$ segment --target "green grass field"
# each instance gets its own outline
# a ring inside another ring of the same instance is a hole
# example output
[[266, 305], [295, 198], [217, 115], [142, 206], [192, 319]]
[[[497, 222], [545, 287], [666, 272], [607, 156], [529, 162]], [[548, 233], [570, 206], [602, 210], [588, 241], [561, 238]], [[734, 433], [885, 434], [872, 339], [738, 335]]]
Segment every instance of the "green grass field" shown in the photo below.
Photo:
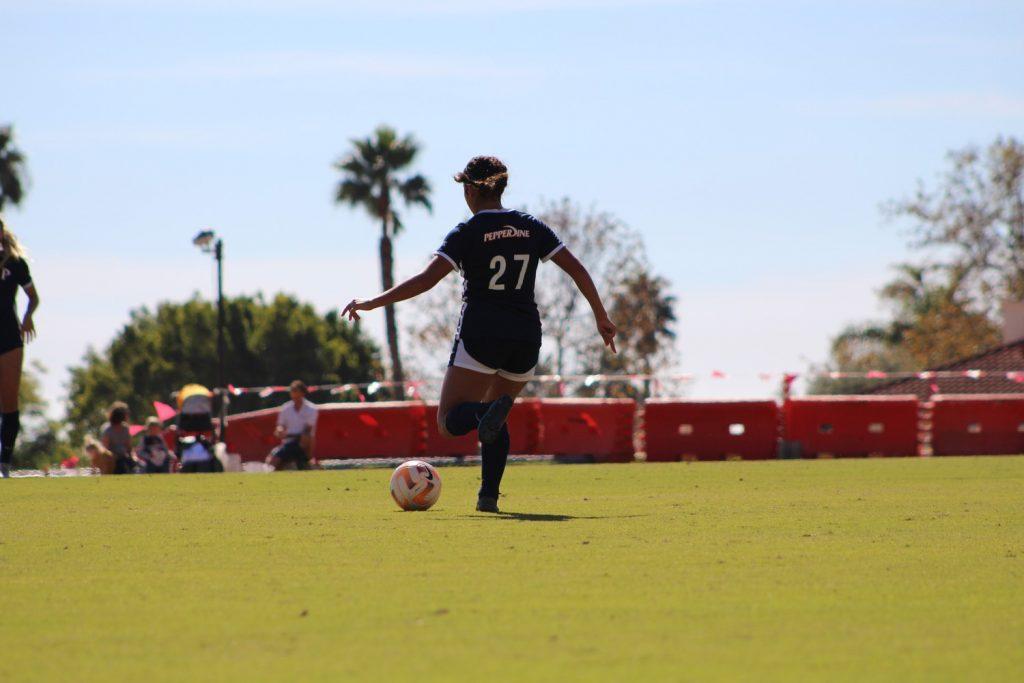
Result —
[[502, 505], [509, 515], [488, 516], [472, 512], [478, 473], [470, 468], [443, 469], [444, 492], [434, 511], [400, 513], [387, 494], [388, 470], [232, 475], [13, 480], [0, 482], [0, 680], [122, 681], [165, 680], [565, 681], [570, 680], [1024, 680], [1024, 457], [589, 466], [522, 465], [508, 468]]

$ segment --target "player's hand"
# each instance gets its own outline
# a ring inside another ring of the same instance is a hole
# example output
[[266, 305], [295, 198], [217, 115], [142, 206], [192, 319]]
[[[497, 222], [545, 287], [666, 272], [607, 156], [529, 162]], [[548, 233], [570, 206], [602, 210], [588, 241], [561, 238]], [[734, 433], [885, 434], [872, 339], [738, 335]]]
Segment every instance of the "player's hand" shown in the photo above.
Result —
[[598, 330], [606, 346], [610, 347], [613, 353], [617, 353], [617, 350], [614, 339], [617, 333], [617, 327], [606, 317], [597, 320], [597, 324]]
[[21, 325], [21, 335], [24, 343], [30, 343], [36, 336], [36, 331], [33, 320], [31, 316], [26, 316]]
[[364, 310], [371, 310], [373, 308], [368, 300], [354, 299], [346, 305], [342, 312], [342, 316], [343, 318], [347, 316], [350, 321], [356, 321], [360, 319], [357, 311]]

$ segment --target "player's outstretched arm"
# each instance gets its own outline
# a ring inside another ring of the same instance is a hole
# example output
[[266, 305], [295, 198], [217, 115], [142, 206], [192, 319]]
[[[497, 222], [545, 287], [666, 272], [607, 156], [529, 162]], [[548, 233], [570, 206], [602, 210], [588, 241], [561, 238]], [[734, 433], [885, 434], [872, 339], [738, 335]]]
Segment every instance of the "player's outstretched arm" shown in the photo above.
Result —
[[371, 299], [354, 299], [346, 305], [342, 312], [342, 317], [347, 316], [349, 320], [356, 320], [360, 318], [357, 311], [367, 311], [412, 298], [421, 294], [431, 289], [442, 279], [454, 269], [451, 263], [444, 258], [435, 255], [423, 271], [375, 297]]
[[617, 353], [614, 339], [617, 329], [609, 318], [596, 287], [589, 273], [580, 261], [572, 254], [568, 248], [562, 248], [550, 259], [571, 277], [580, 291], [590, 304], [593, 312], [598, 330], [605, 344], [610, 347], [613, 352]]

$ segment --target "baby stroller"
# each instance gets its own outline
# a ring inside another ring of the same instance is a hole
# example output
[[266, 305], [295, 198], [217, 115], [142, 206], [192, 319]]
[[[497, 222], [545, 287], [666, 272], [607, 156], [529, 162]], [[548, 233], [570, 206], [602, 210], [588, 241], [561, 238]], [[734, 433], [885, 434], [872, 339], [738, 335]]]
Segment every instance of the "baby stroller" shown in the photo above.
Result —
[[214, 472], [223, 472], [223, 465], [214, 453], [213, 398], [212, 392], [204, 386], [196, 384], [188, 384], [180, 390], [177, 399], [178, 405], [176, 453], [181, 461], [181, 473]]

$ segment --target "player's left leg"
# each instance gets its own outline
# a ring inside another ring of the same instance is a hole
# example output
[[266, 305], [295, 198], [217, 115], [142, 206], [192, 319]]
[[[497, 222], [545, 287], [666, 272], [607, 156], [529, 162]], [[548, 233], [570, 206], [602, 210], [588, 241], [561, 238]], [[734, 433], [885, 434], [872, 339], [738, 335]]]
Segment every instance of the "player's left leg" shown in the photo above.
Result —
[[11, 467], [15, 445], [20, 428], [19, 402], [18, 397], [22, 373], [23, 347], [18, 347], [0, 355], [0, 409], [3, 413], [0, 417], [0, 476], [7, 477]]

